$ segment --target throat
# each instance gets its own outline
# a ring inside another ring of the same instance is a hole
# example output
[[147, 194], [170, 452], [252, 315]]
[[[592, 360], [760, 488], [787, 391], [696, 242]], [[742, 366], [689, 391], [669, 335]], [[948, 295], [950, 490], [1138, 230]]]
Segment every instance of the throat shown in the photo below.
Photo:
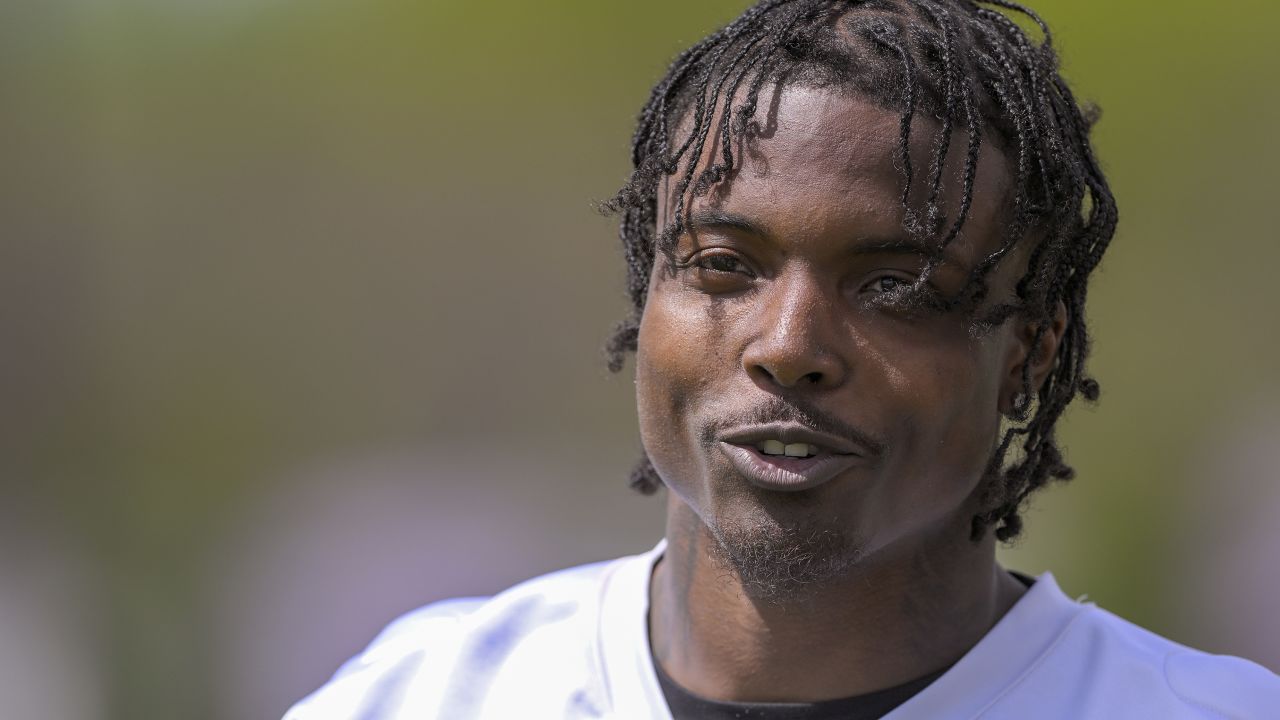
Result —
[[740, 578], [717, 561], [711, 548], [714, 538], [682, 537], [669, 527], [667, 552], [654, 568], [650, 592], [649, 631], [654, 659], [677, 685], [700, 697], [720, 701], [751, 702], [810, 702], [850, 697], [894, 687], [947, 668], [967, 652], [1013, 604], [1025, 588], [995, 565], [993, 544], [986, 554], [970, 543], [963, 561], [941, 566], [951, 572], [936, 573], [937, 562], [869, 556], [804, 598], [761, 599], [746, 591]]

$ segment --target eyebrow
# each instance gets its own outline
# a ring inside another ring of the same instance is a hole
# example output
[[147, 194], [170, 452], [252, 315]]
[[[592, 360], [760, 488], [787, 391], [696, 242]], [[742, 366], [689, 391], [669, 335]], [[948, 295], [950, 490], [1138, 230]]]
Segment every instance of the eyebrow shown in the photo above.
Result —
[[[768, 239], [772, 235], [760, 224], [747, 217], [726, 211], [713, 209], [700, 209], [689, 214], [688, 228], [696, 230], [701, 229], [730, 229]], [[927, 258], [933, 257], [937, 252], [937, 247], [905, 237], [860, 238], [855, 246], [849, 250], [852, 255], [912, 255]], [[944, 259], [949, 259], [947, 255], [944, 251]]]
[[701, 209], [690, 214], [689, 218], [688, 227], [692, 229], [732, 229], [762, 237], [771, 237], [770, 233], [761, 226], [748, 218], [740, 215], [719, 210], [707, 209]]
[[931, 257], [937, 254], [938, 249], [927, 244], [904, 238], [893, 238], [889, 239], [868, 239], [851, 250], [851, 254], [860, 255], [886, 254], [907, 255], [918, 255], [924, 257]]

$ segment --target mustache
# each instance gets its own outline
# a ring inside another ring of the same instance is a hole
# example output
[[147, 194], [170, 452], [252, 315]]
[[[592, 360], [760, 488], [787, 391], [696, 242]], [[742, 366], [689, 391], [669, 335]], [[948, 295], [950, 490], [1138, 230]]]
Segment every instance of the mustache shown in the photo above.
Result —
[[870, 450], [876, 456], [884, 455], [885, 443], [873, 435], [831, 415], [802, 398], [784, 399], [774, 396], [750, 407], [716, 418], [704, 426], [700, 435], [704, 445], [712, 445], [724, 431], [746, 425], [759, 425], [773, 423], [793, 423], [800, 424], [819, 432], [850, 439]]

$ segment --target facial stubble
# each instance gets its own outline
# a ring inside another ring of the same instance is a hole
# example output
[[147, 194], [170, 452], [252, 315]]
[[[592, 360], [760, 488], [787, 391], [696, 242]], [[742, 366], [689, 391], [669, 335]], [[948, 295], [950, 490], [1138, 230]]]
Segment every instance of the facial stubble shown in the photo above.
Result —
[[715, 542], [710, 544], [711, 558], [754, 600], [778, 606], [796, 605], [810, 599], [847, 574], [862, 556], [861, 545], [850, 530], [839, 525], [839, 519], [812, 507], [812, 498], [773, 493], [766, 500], [752, 494], [737, 498], [737, 511], [722, 513], [707, 525]]

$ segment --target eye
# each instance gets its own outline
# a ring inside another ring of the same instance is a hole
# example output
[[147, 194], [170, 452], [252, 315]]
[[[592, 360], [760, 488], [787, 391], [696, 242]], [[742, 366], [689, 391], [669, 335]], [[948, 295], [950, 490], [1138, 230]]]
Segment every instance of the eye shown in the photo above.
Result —
[[874, 277], [862, 286], [862, 291], [874, 294], [879, 294], [890, 293], [907, 288], [912, 284], [913, 280], [896, 274], [882, 274]]
[[756, 274], [746, 262], [734, 252], [722, 249], [714, 249], [701, 252], [694, 256], [684, 263], [684, 267], [691, 269], [701, 275], [716, 278], [727, 278], [733, 276], [741, 276], [747, 278], [755, 278]]
[[741, 274], [749, 276], [754, 276], [749, 267], [739, 258], [732, 254], [725, 252], [704, 252], [693, 259], [691, 264], [700, 269], [714, 273], [733, 274]]
[[722, 247], [705, 248], [676, 265], [689, 285], [707, 293], [716, 294], [740, 292], [750, 287], [758, 275], [745, 258], [735, 251]]

